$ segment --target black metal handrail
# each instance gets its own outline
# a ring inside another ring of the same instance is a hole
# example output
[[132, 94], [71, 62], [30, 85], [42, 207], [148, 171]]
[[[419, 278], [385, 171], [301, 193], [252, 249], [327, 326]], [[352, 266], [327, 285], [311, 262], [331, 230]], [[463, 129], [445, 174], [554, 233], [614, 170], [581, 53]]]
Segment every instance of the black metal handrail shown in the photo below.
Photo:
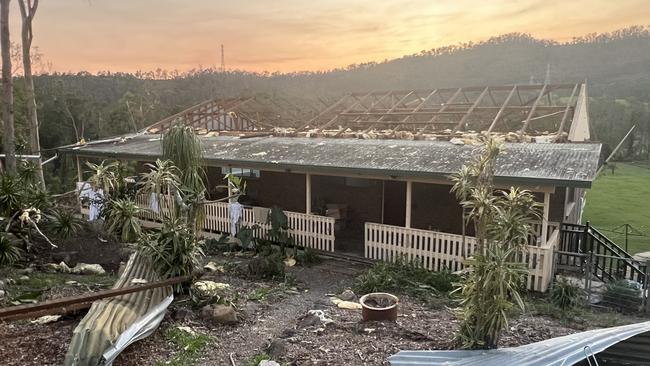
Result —
[[646, 265], [643, 265], [634, 260], [632, 256], [596, 229], [590, 226], [587, 221], [586, 225], [565, 223], [562, 223], [560, 231], [561, 237], [560, 250], [568, 252], [581, 253], [585, 254], [590, 253], [594, 255], [595, 259], [592, 268], [593, 274], [600, 279], [604, 281], [609, 280], [627, 279], [643, 283], [645, 279]]

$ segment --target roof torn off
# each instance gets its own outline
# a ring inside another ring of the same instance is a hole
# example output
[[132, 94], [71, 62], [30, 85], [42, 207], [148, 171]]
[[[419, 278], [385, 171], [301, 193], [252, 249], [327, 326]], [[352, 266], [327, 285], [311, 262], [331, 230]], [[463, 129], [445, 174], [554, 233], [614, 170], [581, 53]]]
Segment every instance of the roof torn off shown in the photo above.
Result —
[[509, 142], [550, 142], [583, 141], [590, 139], [586, 109], [587, 92], [585, 84], [535, 84], [450, 88], [359, 93], [351, 93], [332, 101], [290, 100], [286, 98], [263, 96], [208, 100], [162, 120], [146, 128], [143, 132], [151, 134], [164, 133], [173, 123], [181, 123], [194, 128], [197, 134], [208, 136], [231, 136], [250, 137], [272, 134], [276, 136], [292, 137], [429, 140], [474, 139], [477, 134], [499, 136]]

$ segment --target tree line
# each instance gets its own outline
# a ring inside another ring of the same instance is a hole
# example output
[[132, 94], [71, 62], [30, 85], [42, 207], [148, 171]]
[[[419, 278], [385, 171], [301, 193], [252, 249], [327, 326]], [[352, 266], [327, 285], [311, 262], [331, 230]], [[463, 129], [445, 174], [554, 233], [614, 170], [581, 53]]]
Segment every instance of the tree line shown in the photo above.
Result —
[[[650, 134], [650, 28], [639, 26], [622, 29], [613, 33], [592, 34], [565, 42], [538, 39], [523, 33], [506, 34], [485, 41], [438, 48], [392, 60], [359, 64], [323, 72], [259, 73], [237, 70], [196, 69], [183, 72], [162, 69], [134, 73], [102, 72], [93, 74], [86, 72], [71, 73], [43, 72], [33, 77], [38, 123], [40, 127], [40, 141], [46, 157], [52, 154], [48, 149], [85, 139], [92, 140], [138, 130], [160, 119], [207, 99], [222, 97], [248, 96], [256, 94], [279, 95], [299, 103], [302, 99], [332, 101], [346, 92], [376, 90], [414, 89], [541, 82], [550, 64], [551, 83], [569, 83], [587, 81], [590, 95], [590, 114], [594, 136], [608, 146], [614, 147], [632, 125], [638, 125], [633, 136], [620, 153], [622, 158], [647, 159]], [[12, 88], [14, 97], [15, 145], [18, 152], [35, 151], [30, 127], [34, 124], [29, 109], [31, 97], [28, 82], [23, 75], [14, 75]], [[59, 169], [61, 161], [52, 166]]]

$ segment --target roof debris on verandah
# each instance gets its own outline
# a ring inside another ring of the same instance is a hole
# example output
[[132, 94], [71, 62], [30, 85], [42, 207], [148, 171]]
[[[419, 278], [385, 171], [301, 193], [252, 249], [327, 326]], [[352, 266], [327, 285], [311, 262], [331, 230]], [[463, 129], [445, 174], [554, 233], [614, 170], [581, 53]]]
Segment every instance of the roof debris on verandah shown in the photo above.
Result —
[[542, 137], [545, 142], [560, 142], [567, 141], [576, 124], [588, 125], [586, 109], [586, 86], [582, 84], [534, 84], [520, 85], [492, 86], [356, 93], [350, 93], [329, 104], [320, 100], [311, 104], [305, 100], [291, 103], [287, 98], [251, 97], [207, 101], [160, 121], [145, 129], [149, 133], [163, 133], [172, 123], [179, 122], [194, 127], [198, 134], [210, 136], [227, 135], [251, 135], [270, 134], [289, 137], [351, 137], [367, 139], [473, 139], [479, 134], [501, 135], [510, 142], [535, 142], [535, 137]]
[[[228, 136], [207, 136], [202, 138], [204, 159], [208, 166], [227, 166], [327, 174], [346, 174], [417, 179], [447, 179], [449, 174], [457, 171], [475, 155], [478, 145], [455, 144], [445, 141], [369, 140], [287, 137], [259, 137], [239, 138]], [[552, 184], [585, 187], [590, 187], [599, 164], [601, 145], [589, 143], [543, 143], [534, 144], [506, 143], [505, 150], [497, 159], [496, 178], [503, 182], [512, 181], [536, 184]], [[150, 161], [161, 156], [160, 135], [139, 135], [106, 142], [61, 148], [61, 151], [87, 157], [114, 158]]]

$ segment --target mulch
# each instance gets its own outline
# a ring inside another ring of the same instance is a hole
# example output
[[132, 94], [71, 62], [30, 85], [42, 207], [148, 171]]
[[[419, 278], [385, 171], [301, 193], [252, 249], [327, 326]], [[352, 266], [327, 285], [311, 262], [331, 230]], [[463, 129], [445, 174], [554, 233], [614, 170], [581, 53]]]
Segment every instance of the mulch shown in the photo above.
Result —
[[[243, 319], [237, 324], [228, 326], [208, 324], [200, 318], [196, 309], [189, 311], [189, 315], [179, 319], [180, 309], [188, 309], [188, 301], [175, 302], [170, 309], [159, 330], [149, 337], [132, 345], [118, 357], [113, 365], [151, 365], [168, 360], [180, 351], [165, 338], [165, 330], [177, 326], [188, 326], [197, 332], [210, 335], [211, 341], [194, 362], [198, 365], [230, 365], [230, 356], [239, 365], [245, 365], [258, 354], [271, 351], [278, 362], [287, 362], [294, 365], [388, 365], [387, 358], [400, 350], [449, 349], [454, 348], [453, 339], [459, 324], [452, 310], [443, 307], [435, 309], [409, 297], [400, 297], [398, 320], [393, 323], [361, 322], [361, 311], [340, 309], [331, 303], [327, 294], [337, 293], [350, 285], [354, 275], [365, 268], [351, 263], [329, 260], [312, 267], [294, 267], [289, 272], [298, 279], [297, 289], [284, 293], [274, 294], [261, 301], [246, 301], [246, 295], [261, 287], [278, 286], [277, 282], [262, 281], [249, 278], [241, 272], [229, 274], [210, 273], [204, 278], [231, 284], [239, 293], [236, 305]], [[61, 365], [73, 330], [82, 315], [78, 315], [45, 325], [36, 325], [28, 322], [0, 323], [0, 359], [3, 365]], [[524, 315], [513, 320], [502, 337], [501, 346], [516, 346], [576, 332], [555, 320], [538, 316]], [[302, 321], [309, 310], [321, 309], [334, 322], [328, 325], [306, 324]]]

